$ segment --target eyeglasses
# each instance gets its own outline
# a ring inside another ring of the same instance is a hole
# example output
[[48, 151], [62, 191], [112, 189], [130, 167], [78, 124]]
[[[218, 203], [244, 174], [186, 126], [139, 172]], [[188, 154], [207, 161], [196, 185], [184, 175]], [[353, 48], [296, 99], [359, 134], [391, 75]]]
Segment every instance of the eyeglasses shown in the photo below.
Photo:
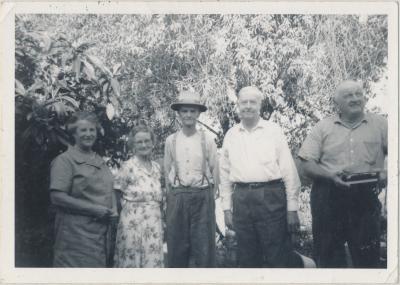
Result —
[[148, 144], [152, 143], [152, 140], [146, 139], [144, 140], [142, 140], [134, 141], [134, 144], [144, 144], [148, 145]]

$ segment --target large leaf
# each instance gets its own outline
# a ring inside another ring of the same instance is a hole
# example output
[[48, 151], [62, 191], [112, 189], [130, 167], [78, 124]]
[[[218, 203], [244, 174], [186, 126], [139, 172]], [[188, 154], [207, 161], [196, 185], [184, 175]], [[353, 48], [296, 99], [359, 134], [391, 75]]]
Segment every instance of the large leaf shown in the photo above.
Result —
[[119, 70], [120, 69], [122, 65], [121, 63], [118, 63], [114, 65], [112, 69], [113, 76], [114, 75], [116, 75]]
[[110, 77], [112, 77], [112, 73], [111, 72], [104, 64], [100, 59], [95, 56], [91, 55], [86, 55], [88, 59], [92, 64], [98, 68], [104, 73], [105, 73]]
[[73, 60], [72, 69], [72, 70], [75, 74], [76, 81], [78, 81], [80, 76], [80, 72], [81, 62], [80, 58], [78, 56]]
[[16, 94], [24, 96], [26, 93], [26, 91], [23, 85], [19, 80], [15, 79], [15, 90]]
[[106, 114], [109, 120], [112, 120], [115, 114], [115, 110], [113, 105], [110, 103], [108, 103], [106, 107]]
[[57, 116], [62, 117], [64, 117], [66, 114], [66, 110], [65, 105], [61, 102], [56, 102], [52, 105], [54, 109], [57, 114]]
[[118, 98], [114, 96], [110, 96], [109, 99], [114, 107], [114, 111], [115, 111], [114, 115], [117, 117], [119, 117], [119, 106], [120, 106]]
[[120, 85], [118, 81], [114, 78], [111, 78], [110, 83], [115, 95], [118, 97], [120, 96]]
[[41, 89], [46, 85], [42, 82], [44, 81], [38, 80], [35, 83], [29, 87], [28, 92], [35, 92], [37, 90]]
[[42, 34], [41, 32], [41, 36], [43, 43], [43, 51], [47, 53], [48, 52], [49, 52], [51, 48], [52, 42], [51, 38], [46, 34], [48, 33], [43, 32]]
[[107, 82], [103, 85], [102, 92], [103, 90], [103, 95], [107, 95], [108, 97], [108, 93], [109, 83]]
[[90, 80], [95, 80], [97, 79], [95, 73], [95, 71], [93, 67], [90, 63], [85, 60], [83, 60], [84, 66], [85, 64], [84, 71], [86, 75], [87, 75]]
[[68, 101], [70, 103], [77, 109], [79, 108], [79, 102], [72, 98], [68, 96], [61, 96], [61, 99], [64, 100]]

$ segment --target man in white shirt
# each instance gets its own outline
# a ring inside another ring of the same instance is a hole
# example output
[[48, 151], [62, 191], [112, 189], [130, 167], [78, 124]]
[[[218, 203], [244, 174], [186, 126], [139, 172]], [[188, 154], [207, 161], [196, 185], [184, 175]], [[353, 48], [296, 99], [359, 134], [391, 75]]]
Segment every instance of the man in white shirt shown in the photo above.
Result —
[[216, 144], [210, 136], [196, 129], [196, 124], [200, 113], [207, 110], [206, 106], [200, 103], [200, 96], [196, 93], [185, 91], [180, 93], [178, 101], [170, 106], [177, 112], [182, 124], [182, 129], [168, 137], [165, 144], [164, 162], [167, 193], [167, 233], [168, 267], [215, 267], [215, 224], [214, 177], [213, 173], [216, 169]]
[[[293, 251], [290, 233], [298, 230], [299, 224], [298, 211], [298, 195], [300, 187], [300, 182], [294, 161], [282, 130], [277, 124], [263, 119], [259, 116], [263, 95], [258, 88], [250, 86], [242, 88], [238, 95], [238, 106], [241, 122], [230, 129], [225, 135], [220, 162], [221, 195], [226, 225], [236, 232], [238, 250], [237, 255], [239, 267], [303, 267], [306, 261], [303, 257]], [[311, 260], [307, 258], [307, 262]]]

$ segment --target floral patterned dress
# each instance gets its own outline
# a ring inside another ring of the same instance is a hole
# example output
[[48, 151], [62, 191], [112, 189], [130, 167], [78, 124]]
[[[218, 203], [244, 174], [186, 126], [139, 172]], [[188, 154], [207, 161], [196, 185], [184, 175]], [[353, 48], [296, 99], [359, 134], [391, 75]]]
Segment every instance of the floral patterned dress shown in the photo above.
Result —
[[160, 183], [161, 174], [160, 167], [156, 162], [152, 161], [152, 167], [150, 171], [141, 166], [137, 157], [133, 157], [124, 163], [117, 174], [116, 181], [120, 188], [123, 194], [121, 200], [122, 208], [117, 232], [115, 253], [114, 260], [114, 267], [132, 267], [136, 268], [141, 267], [164, 267], [163, 260], [163, 232], [162, 225], [161, 204], [163, 195]]

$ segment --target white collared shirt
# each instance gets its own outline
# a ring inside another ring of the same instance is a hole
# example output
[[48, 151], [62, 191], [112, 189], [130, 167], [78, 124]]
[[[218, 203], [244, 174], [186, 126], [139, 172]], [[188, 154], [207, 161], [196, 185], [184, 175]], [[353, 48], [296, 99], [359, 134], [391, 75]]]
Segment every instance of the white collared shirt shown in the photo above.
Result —
[[246, 130], [241, 123], [234, 126], [225, 135], [220, 163], [221, 196], [223, 209], [228, 210], [232, 208], [232, 184], [236, 182], [243, 182], [247, 183], [258, 182], [264, 182], [282, 178], [284, 182], [287, 196], [287, 211], [298, 211], [298, 194], [301, 186], [296, 167], [285, 137], [280, 127], [275, 123], [260, 119], [258, 123], [251, 131]]

